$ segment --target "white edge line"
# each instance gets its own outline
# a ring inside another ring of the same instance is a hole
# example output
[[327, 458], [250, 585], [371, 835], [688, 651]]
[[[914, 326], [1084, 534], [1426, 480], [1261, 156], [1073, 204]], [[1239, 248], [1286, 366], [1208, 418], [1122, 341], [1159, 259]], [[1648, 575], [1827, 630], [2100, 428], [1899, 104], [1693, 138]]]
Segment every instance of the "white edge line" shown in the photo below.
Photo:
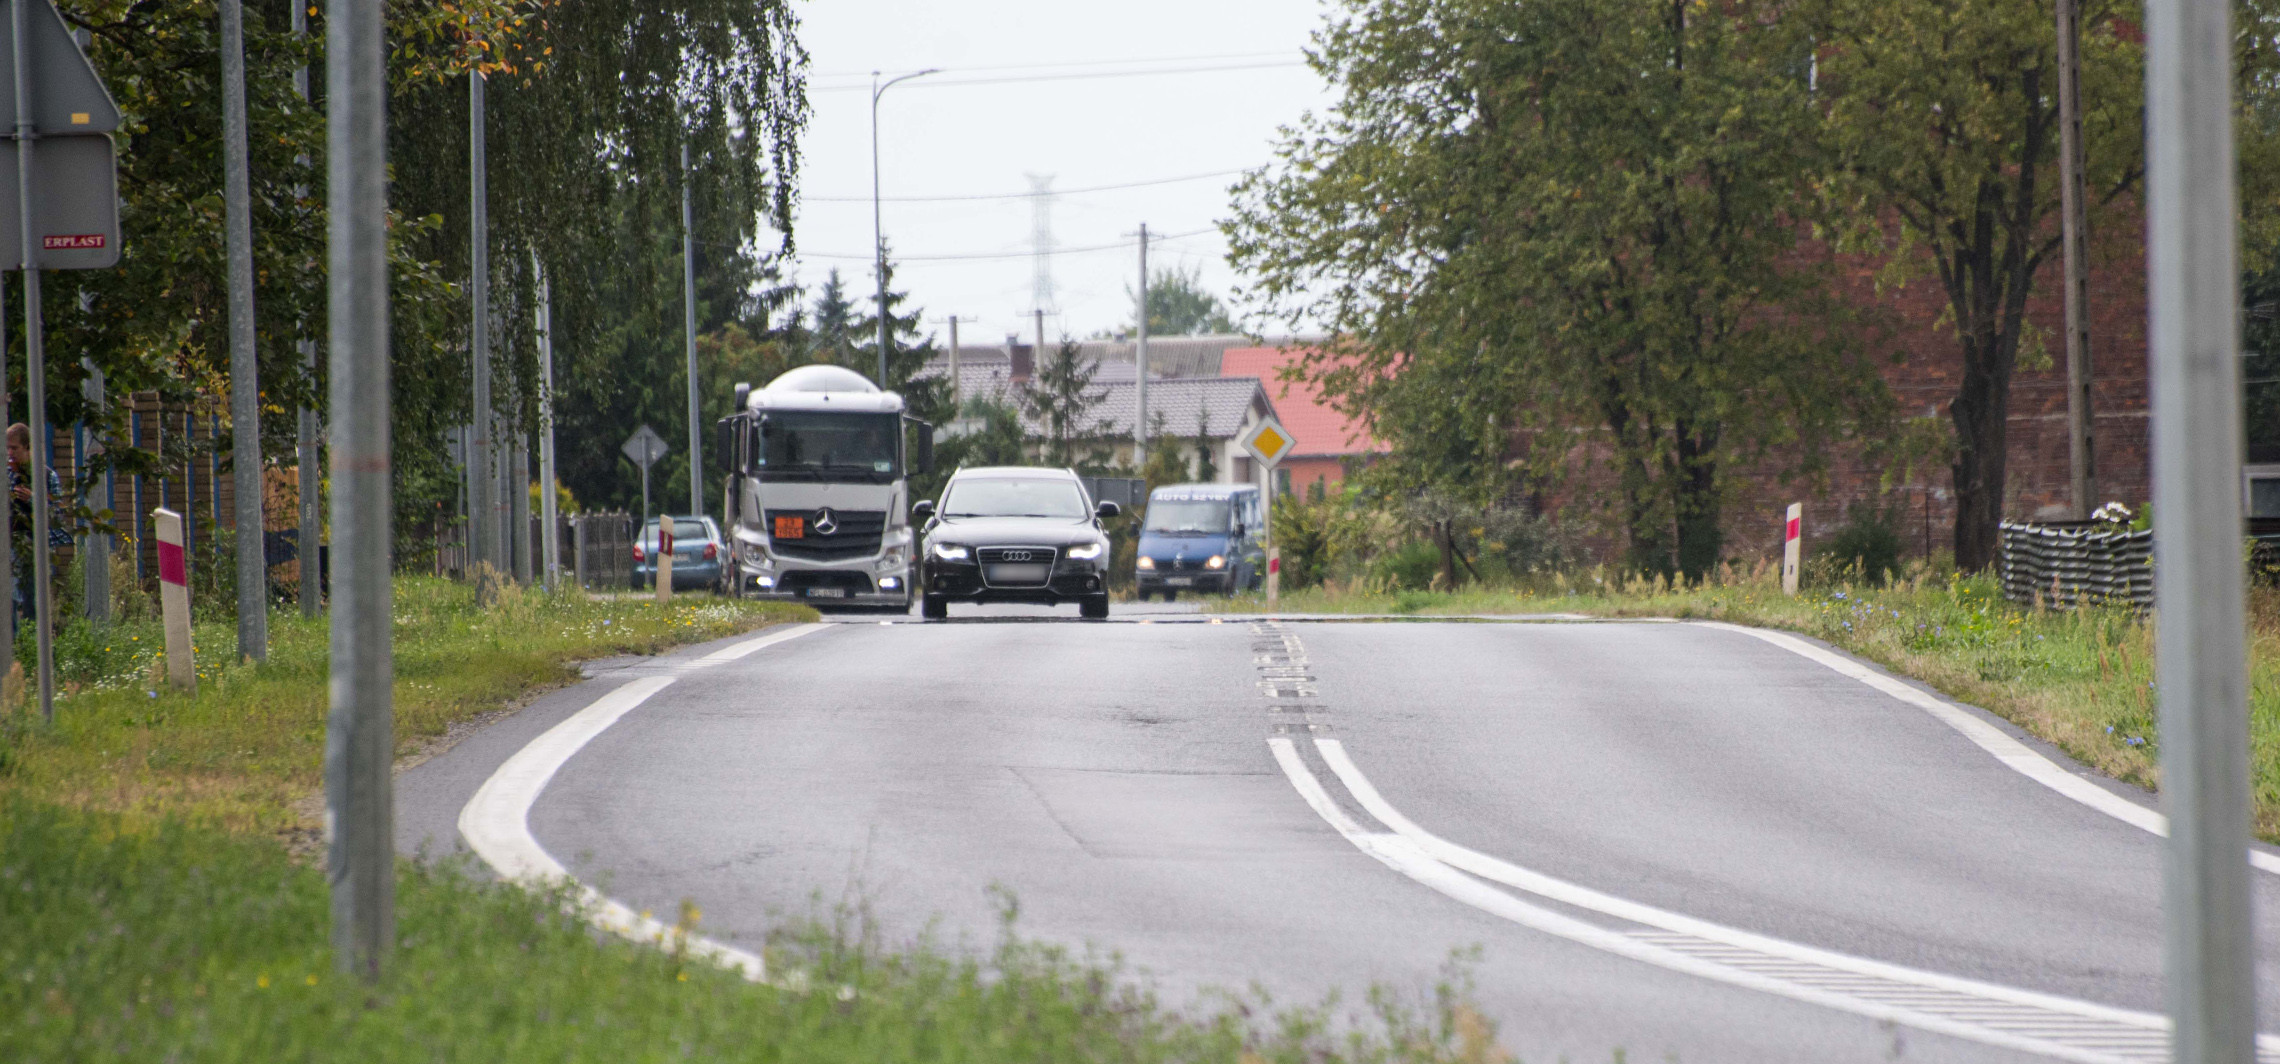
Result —
[[1278, 765], [1311, 808], [1358, 849], [1394, 870], [1453, 899], [1525, 927], [1669, 970], [1850, 1013], [1997, 1046], [2088, 1064], [2127, 1064], [2126, 1059], [2077, 1047], [1996, 1031], [1933, 1015], [1812, 988], [1690, 956], [1536, 906], [1466, 876], [1403, 834], [1367, 832], [1333, 802], [1298, 754], [1291, 738], [1278, 736], [1268, 740]]
[[[1850, 658], [1825, 649], [1790, 634], [1721, 622], [1692, 622], [1698, 626], [1743, 634], [1803, 656], [1926, 712], [1956, 730], [2006, 766], [2076, 802], [2151, 833], [2166, 836], [2168, 823], [2164, 814], [2122, 798], [2069, 771], [1989, 723], [1945, 701]], [[2247, 851], [2250, 865], [2267, 872], [2280, 873], [2280, 856], [2252, 848]]]
[[[759, 955], [666, 924], [607, 897], [576, 880], [530, 833], [527, 819], [530, 808], [561, 766], [619, 719], [676, 680], [672, 676], [640, 677], [610, 691], [521, 748], [493, 772], [461, 811], [456, 825], [472, 850], [505, 879], [537, 888], [567, 883], [575, 887], [581, 912], [594, 926], [637, 942], [676, 950], [711, 961], [757, 982], [766, 978], [765, 962]], [[824, 629], [825, 625], [809, 624], [738, 643], [698, 659], [699, 667], [735, 660], [758, 649]]]

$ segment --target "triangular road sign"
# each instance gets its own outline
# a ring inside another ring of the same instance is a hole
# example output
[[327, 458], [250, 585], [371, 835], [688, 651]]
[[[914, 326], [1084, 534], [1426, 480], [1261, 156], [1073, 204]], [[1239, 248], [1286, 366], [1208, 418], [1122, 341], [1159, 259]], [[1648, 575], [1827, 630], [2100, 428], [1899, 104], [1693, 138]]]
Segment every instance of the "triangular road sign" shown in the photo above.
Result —
[[[50, 0], [24, 0], [29, 3], [27, 48], [35, 132], [45, 135], [72, 133], [108, 133], [116, 130], [121, 118], [116, 106]], [[14, 22], [5, 3], [0, 3], [0, 135], [14, 136], [16, 117]]]

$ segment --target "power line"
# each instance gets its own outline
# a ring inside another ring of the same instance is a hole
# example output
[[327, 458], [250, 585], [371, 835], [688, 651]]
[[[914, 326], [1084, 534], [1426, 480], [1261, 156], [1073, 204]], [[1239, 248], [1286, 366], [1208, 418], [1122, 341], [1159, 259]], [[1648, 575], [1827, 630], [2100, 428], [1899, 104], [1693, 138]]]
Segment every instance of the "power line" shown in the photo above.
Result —
[[[1124, 66], [1271, 58], [1287, 58], [1291, 53], [1287, 50], [1118, 59], [1080, 60], [1042, 63], [997, 64], [956, 68], [960, 72], [1030, 70], [1089, 69], [1110, 66]], [[838, 79], [866, 79], [877, 76], [882, 72], [874, 70], [850, 70], [811, 74], [811, 80]]]
[[[909, 90], [921, 90], [950, 87], [1080, 80], [1092, 80], [1184, 74], [1245, 71], [1308, 66], [1306, 59], [1279, 62], [1173, 67], [1116, 71], [1091, 71], [1056, 74], [1014, 75], [968, 78], [935, 78], [910, 83]], [[870, 92], [869, 84], [810, 88], [810, 94], [857, 92]]]
[[[931, 261], [960, 261], [1029, 258], [1033, 251], [1016, 252], [931, 255], [907, 255], [893, 256], [889, 261], [895, 263]], [[1126, 249], [1132, 247], [1132, 240], [1113, 243], [1078, 247], [1054, 247], [1054, 254], [1082, 253]], [[873, 256], [801, 251], [793, 257], [803, 259], [820, 259], [871, 262]], [[1217, 232], [1217, 227], [1213, 226], [1182, 233], [1150, 236], [1152, 242], [1182, 239]]]
[[[1250, 173], [1263, 169], [1264, 165], [1148, 180], [1068, 189], [1058, 189], [1042, 194], [1057, 196], [1073, 195], [1170, 184]], [[881, 196], [881, 202], [946, 202], [1027, 199], [1041, 194], [1035, 191], [1027, 192], [929, 196]], [[871, 196], [802, 196], [801, 203], [828, 202], [870, 203]]]

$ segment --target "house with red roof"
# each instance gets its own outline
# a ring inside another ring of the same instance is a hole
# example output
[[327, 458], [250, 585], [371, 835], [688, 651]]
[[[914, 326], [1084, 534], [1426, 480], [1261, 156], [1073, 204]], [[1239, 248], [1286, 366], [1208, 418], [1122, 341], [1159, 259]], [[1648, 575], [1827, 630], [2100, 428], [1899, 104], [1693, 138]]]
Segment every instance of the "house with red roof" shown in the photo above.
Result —
[[1332, 491], [1345, 479], [1348, 471], [1391, 449], [1373, 436], [1360, 420], [1341, 412], [1324, 399], [1313, 380], [1282, 380], [1282, 372], [1308, 352], [1304, 347], [1284, 345], [1227, 349], [1221, 356], [1220, 375], [1260, 379], [1278, 417], [1294, 439], [1294, 450], [1276, 466], [1274, 493], [1313, 496], [1317, 483], [1324, 495]]

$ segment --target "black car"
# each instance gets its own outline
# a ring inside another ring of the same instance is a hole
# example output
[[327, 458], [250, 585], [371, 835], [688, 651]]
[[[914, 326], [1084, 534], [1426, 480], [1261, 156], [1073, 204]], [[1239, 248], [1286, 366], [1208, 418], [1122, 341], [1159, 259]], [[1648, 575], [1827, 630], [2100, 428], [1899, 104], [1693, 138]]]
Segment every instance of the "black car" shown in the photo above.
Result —
[[923, 617], [944, 619], [949, 602], [1012, 602], [1054, 605], [1076, 600], [1083, 618], [1106, 618], [1109, 611], [1107, 576], [1110, 548], [1100, 522], [1119, 513], [1116, 503], [1093, 504], [1077, 474], [1065, 469], [1018, 467], [959, 469], [944, 488], [940, 504], [923, 500], [912, 507], [912, 522], [923, 522], [919, 577]]

